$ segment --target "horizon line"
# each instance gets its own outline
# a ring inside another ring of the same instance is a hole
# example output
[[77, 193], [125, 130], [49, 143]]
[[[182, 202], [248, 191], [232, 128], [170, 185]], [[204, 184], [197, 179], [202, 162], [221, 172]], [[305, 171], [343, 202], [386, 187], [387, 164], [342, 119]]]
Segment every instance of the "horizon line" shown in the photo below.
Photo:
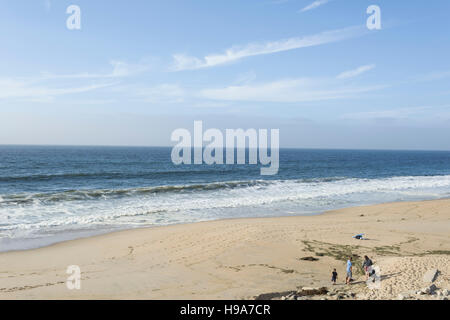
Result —
[[[172, 148], [175, 146], [141, 145], [99, 145], [91, 144], [93, 145], [73, 144], [4, 144], [0, 143], [0, 147], [88, 147], [111, 148]], [[280, 150], [284, 149], [299, 150], [320, 150], [353, 151], [411, 151], [434, 152], [450, 152], [450, 149], [412, 149], [404, 148], [406, 149], [384, 148], [351, 148], [329, 147], [279, 147]], [[246, 147], [245, 149], [250, 149]]]

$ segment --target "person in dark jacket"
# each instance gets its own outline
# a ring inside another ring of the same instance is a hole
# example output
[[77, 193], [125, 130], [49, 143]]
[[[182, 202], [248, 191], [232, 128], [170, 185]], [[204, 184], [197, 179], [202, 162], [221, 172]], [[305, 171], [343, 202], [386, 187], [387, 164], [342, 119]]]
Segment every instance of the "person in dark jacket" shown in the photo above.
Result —
[[367, 256], [364, 256], [364, 259], [363, 268], [365, 271], [366, 277], [366, 281], [369, 278], [373, 263], [371, 259]]
[[335, 285], [337, 280], [338, 275], [336, 269], [334, 269], [332, 273], [332, 277], [331, 280], [333, 285]]

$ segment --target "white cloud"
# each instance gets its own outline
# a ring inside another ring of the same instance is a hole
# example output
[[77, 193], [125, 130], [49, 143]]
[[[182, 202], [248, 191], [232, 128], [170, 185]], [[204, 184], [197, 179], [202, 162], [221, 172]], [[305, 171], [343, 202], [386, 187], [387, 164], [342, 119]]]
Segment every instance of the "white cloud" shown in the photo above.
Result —
[[300, 10], [300, 12], [305, 12], [319, 7], [329, 2], [329, 0], [319, 0], [312, 2], [312, 3]]
[[27, 81], [12, 79], [0, 79], [0, 99], [18, 98], [23, 100], [32, 101], [37, 101], [41, 102], [50, 101], [56, 96], [71, 94], [81, 93], [98, 89], [108, 87], [114, 85], [114, 83], [106, 83], [86, 85], [82, 86], [60, 87], [55, 87], [39, 85], [36, 85], [34, 81]]
[[150, 69], [150, 66], [147, 64], [131, 64], [121, 61], [115, 60], [111, 60], [110, 63], [113, 67], [113, 70], [111, 74], [111, 77], [126, 77], [136, 75], [144, 72]]
[[215, 100], [230, 101], [276, 102], [283, 103], [304, 102], [353, 98], [358, 94], [381, 89], [385, 86], [354, 86], [342, 84], [331, 79], [312, 79], [304, 78], [302, 79], [290, 79], [254, 85], [229, 86], [224, 88], [210, 89], [200, 90], [199, 97]]
[[138, 86], [134, 85], [115, 87], [113, 90], [119, 91], [127, 94], [135, 99], [152, 103], [172, 103], [191, 102], [193, 106], [202, 108], [227, 107], [231, 101], [293, 103], [298, 102], [319, 101], [352, 98], [358, 97], [358, 95], [382, 89], [387, 85], [355, 85], [344, 79], [336, 79], [335, 77], [319, 78], [303, 78], [285, 79], [263, 83], [253, 83], [256, 78], [254, 72], [248, 72], [240, 75], [232, 84], [222, 87], [195, 89], [183, 87], [177, 84], [162, 84], [154, 86]]
[[284, 51], [309, 47], [340, 41], [359, 36], [367, 32], [366, 28], [359, 26], [340, 29], [322, 32], [314, 35], [292, 38], [276, 41], [260, 43], [252, 43], [242, 46], [234, 46], [226, 50], [225, 53], [208, 55], [202, 58], [193, 57], [182, 54], [177, 54], [173, 55], [174, 61], [172, 68], [173, 71], [190, 70], [205, 68], [224, 64], [236, 61], [247, 57], [261, 55], [270, 54]]
[[423, 81], [425, 82], [430, 81], [434, 81], [444, 79], [450, 77], [450, 71], [440, 71], [436, 72], [433, 72], [416, 77], [415, 80], [419, 81]]
[[224, 102], [208, 101], [204, 101], [202, 102], [196, 103], [192, 106], [196, 108], [210, 109], [219, 108], [221, 109], [230, 107], [231, 104], [228, 102]]
[[234, 82], [234, 84], [238, 85], [239, 84], [247, 84], [252, 82], [256, 79], [256, 75], [254, 71], [250, 71], [248, 72], [247, 72], [239, 74], [237, 78]]
[[156, 102], [175, 103], [184, 102], [185, 90], [179, 86], [175, 84], [161, 84], [152, 88], [148, 88], [142, 91], [141, 94], [147, 102]]
[[405, 118], [411, 115], [423, 112], [425, 110], [430, 108], [428, 107], [415, 107], [413, 108], [403, 108], [387, 110], [382, 110], [362, 112], [349, 113], [345, 114], [341, 117], [342, 119], [353, 120], [358, 120], [381, 119], [396, 119]]
[[[110, 63], [112, 70], [106, 73], [92, 73], [56, 74], [44, 72], [37, 76], [28, 77], [0, 78], [0, 99], [19, 99], [24, 101], [37, 102], [51, 102], [57, 96], [87, 92], [102, 88], [114, 86], [118, 84], [117, 79], [134, 76], [149, 70], [150, 66], [148, 63], [143, 63], [131, 64], [123, 61], [115, 60], [111, 60]], [[86, 85], [86, 80], [92, 80], [91, 84]]]
[[427, 120], [433, 120], [433, 121], [445, 118], [448, 119], [450, 114], [448, 111], [449, 105], [443, 105], [439, 106], [430, 106], [408, 107], [392, 109], [380, 110], [361, 112], [348, 113], [341, 116], [341, 119], [348, 120], [355, 120], [362, 121], [360, 120], [373, 121], [384, 121], [388, 120], [393, 121], [407, 121], [418, 120], [422, 121]]
[[374, 64], [370, 64], [372, 65], [367, 65], [361, 66], [356, 69], [348, 71], [346, 71], [342, 73], [337, 76], [338, 79], [346, 79], [355, 77], [373, 69], [376, 67]]
[[131, 64], [123, 61], [115, 60], [111, 60], [110, 64], [112, 67], [112, 71], [108, 73], [100, 74], [102, 73], [84, 73], [66, 74], [60, 75], [44, 72], [41, 74], [43, 79], [84, 79], [113, 78], [128, 77], [140, 74], [150, 69], [150, 65], [145, 63]]
[[119, 92], [126, 95], [134, 100], [151, 103], [180, 103], [185, 101], [189, 94], [186, 89], [185, 89], [177, 84], [164, 83], [153, 86], [129, 85], [125, 85], [114, 88], [114, 92]]

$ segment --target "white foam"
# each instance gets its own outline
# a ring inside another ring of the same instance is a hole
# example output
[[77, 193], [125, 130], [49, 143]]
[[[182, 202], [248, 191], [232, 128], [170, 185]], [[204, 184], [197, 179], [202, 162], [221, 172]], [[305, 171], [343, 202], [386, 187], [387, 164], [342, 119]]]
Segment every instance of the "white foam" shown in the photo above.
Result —
[[369, 203], [379, 203], [389, 201], [431, 199], [447, 196], [450, 190], [450, 176], [422, 176], [418, 177], [406, 176], [381, 179], [328, 179], [304, 181], [285, 180], [250, 184], [246, 187], [198, 189], [188, 192], [176, 192], [148, 193], [131, 192], [123, 197], [98, 197], [87, 200], [78, 200], [49, 202], [36, 199], [25, 204], [0, 206], [0, 235], [14, 238], [27, 236], [46, 236], [56, 231], [94, 229], [101, 226], [122, 227], [180, 223], [241, 216], [278, 215], [310, 213], [347, 206]]

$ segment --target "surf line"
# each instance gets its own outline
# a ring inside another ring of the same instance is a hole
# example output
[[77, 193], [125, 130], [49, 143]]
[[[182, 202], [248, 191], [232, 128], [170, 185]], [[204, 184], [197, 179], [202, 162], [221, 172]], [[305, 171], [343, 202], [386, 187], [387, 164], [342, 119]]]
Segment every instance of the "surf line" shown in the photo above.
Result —
[[[206, 164], [210, 165], [217, 164], [224, 164], [224, 151], [226, 154], [225, 164], [229, 165], [236, 164], [241, 165], [247, 163], [247, 152], [248, 154], [248, 164], [253, 165], [258, 165], [258, 159], [261, 166], [260, 171], [261, 175], [274, 175], [278, 173], [279, 167], [279, 129], [270, 129], [270, 156], [268, 152], [269, 139], [268, 134], [268, 129], [248, 129], [244, 131], [243, 129], [225, 129], [225, 136], [220, 129], [212, 128], [203, 132], [203, 121], [194, 121], [194, 132], [193, 137], [188, 129], [180, 128], [173, 131], [171, 137], [171, 142], [179, 142], [173, 147], [171, 155], [172, 162], [176, 165], [184, 164], [188, 165], [192, 165], [192, 149], [194, 154], [193, 164], [196, 165]], [[203, 142], [208, 143], [204, 148]]]

